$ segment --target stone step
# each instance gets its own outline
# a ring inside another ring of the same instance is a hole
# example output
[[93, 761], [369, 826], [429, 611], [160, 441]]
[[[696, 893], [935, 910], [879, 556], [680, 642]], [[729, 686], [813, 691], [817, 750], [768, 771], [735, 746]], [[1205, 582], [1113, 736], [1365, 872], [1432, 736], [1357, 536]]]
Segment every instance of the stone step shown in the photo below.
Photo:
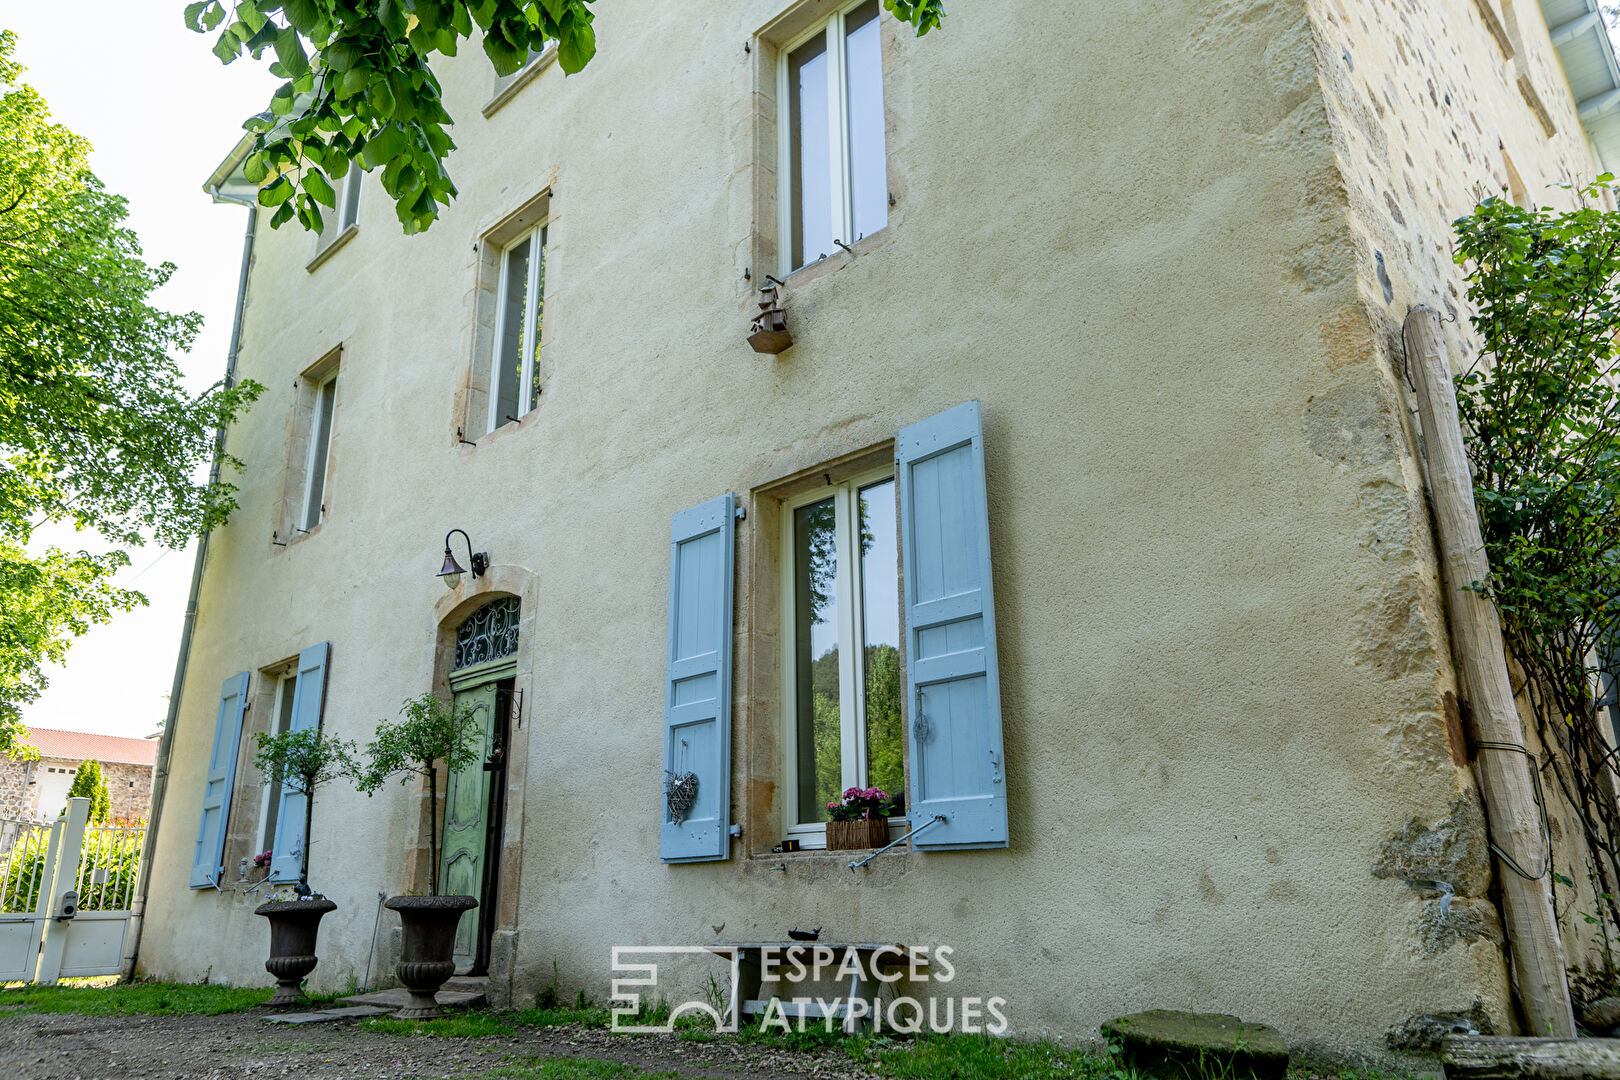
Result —
[[290, 1012], [264, 1017], [265, 1022], [270, 1023], [296, 1025], [330, 1022], [385, 1015], [390, 1011], [386, 1008], [371, 1006], [350, 1006], [352, 1007], [299, 1012]]
[[[452, 988], [458, 982], [465, 984], [472, 980], [453, 980], [436, 994], [436, 1002], [442, 1008], [466, 1009], [481, 1007], [487, 1004], [487, 997], [481, 985]], [[356, 995], [342, 999], [344, 1004], [354, 1006], [375, 1006], [385, 1009], [396, 1010], [405, 1008], [409, 1002], [409, 992], [402, 987]]]

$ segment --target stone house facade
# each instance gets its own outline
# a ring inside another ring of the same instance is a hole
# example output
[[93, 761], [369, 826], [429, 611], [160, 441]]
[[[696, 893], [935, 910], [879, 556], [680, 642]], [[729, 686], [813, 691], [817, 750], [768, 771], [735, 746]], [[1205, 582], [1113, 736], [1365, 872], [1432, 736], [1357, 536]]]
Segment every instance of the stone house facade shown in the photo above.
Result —
[[[271, 883], [288, 880], [307, 842], [313, 884], [341, 906], [323, 925], [319, 987], [389, 966], [389, 936], [371, 953], [377, 894], [425, 887], [425, 807], [419, 788], [322, 789], [307, 839], [299, 801], [251, 769], [253, 733], [311, 725], [362, 742], [404, 699], [431, 691], [486, 718], [489, 765], [451, 789], [447, 880], [483, 900], [464, 924], [464, 966], [488, 973], [494, 1000], [525, 1005], [551, 980], [606, 1000], [614, 945], [778, 939], [793, 926], [955, 949], [955, 995], [1002, 995], [1015, 1033], [1086, 1034], [1110, 1016], [1159, 1005], [1230, 1013], [1276, 1026], [1299, 1048], [1342, 1060], [1398, 1059], [1385, 1034], [1416, 1014], [1484, 1008], [1499, 1031], [1515, 1025], [1477, 786], [1441, 714], [1455, 680], [1397, 331], [1409, 304], [1453, 310], [1458, 363], [1474, 355], [1447, 226], [1486, 193], [1555, 201], [1598, 172], [1612, 123], [1583, 44], [1608, 45], [1600, 21], [1520, 0], [1172, 0], [1161, 5], [958, 3], [945, 30], [916, 40], [870, 3], [772, 0], [673, 6], [630, 0], [597, 11], [601, 55], [567, 80], [546, 53], [499, 82], [475, 48], [439, 67], [459, 147], [450, 165], [462, 194], [428, 233], [404, 239], [376, 179], [354, 173], [326, 237], [255, 226], [234, 372], [270, 388], [227, 438], [244, 464], [237, 514], [210, 538], [197, 624], [173, 718], [141, 966], [152, 975], [262, 981], [264, 883], [247, 856], [273, 849]], [[913, 839], [861, 868], [826, 847], [825, 796], [868, 784], [904, 795]], [[773, 358], [744, 343], [767, 274], [779, 278], [792, 347]], [[247, 198], [242, 144], [208, 182], [218, 199]], [[718, 968], [672, 968], [672, 1000]], [[696, 802], [672, 810], [664, 784], [691, 776]], [[457, 564], [484, 572], [439, 579], [447, 544]], [[1449, 905], [1413, 882], [1454, 882]]]
[[109, 795], [111, 819], [146, 819], [151, 809], [153, 772], [158, 746], [156, 739], [138, 739], [56, 729], [30, 728], [28, 742], [40, 753], [38, 759], [25, 761], [11, 755], [0, 759], [0, 819], [39, 821], [54, 820], [64, 807], [67, 794], [79, 767], [91, 760], [99, 761]]

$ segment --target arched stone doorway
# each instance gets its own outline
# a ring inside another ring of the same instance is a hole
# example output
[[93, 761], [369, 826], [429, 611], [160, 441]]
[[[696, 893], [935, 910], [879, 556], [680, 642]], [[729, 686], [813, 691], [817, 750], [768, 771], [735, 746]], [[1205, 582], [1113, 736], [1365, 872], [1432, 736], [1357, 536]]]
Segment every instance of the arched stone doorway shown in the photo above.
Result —
[[434, 611], [436, 630], [431, 660], [435, 693], [475, 710], [486, 732], [484, 752], [476, 764], [451, 779], [444, 789], [445, 843], [441, 858], [442, 889], [479, 896], [481, 906], [464, 918], [457, 941], [458, 973], [488, 973], [491, 1002], [502, 1006], [510, 1001], [518, 937], [517, 922], [524, 815], [524, 783], [534, 650], [537, 599], [534, 573], [521, 566], [498, 564], [440, 596]]
[[469, 711], [479, 726], [481, 741], [474, 761], [447, 778], [440, 874], [441, 887], [446, 894], [475, 896], [481, 906], [464, 916], [458, 930], [455, 953], [458, 973], [482, 974], [488, 971], [491, 940], [498, 918], [500, 871], [510, 743], [519, 698], [515, 687], [520, 635], [521, 599], [515, 596], [501, 596], [483, 603], [456, 626], [456, 639], [449, 680], [455, 706]]

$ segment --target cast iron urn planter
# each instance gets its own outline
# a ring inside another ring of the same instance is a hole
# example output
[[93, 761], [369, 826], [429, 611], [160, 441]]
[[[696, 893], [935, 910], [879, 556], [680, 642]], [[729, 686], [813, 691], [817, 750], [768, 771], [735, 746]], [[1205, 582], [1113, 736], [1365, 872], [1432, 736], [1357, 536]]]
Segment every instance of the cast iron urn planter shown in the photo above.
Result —
[[270, 1006], [296, 1005], [306, 1001], [300, 989], [301, 982], [317, 966], [318, 958], [315, 953], [319, 924], [323, 916], [337, 908], [336, 904], [324, 898], [262, 903], [255, 908], [255, 914], [265, 917], [269, 921], [271, 933], [270, 955], [265, 964], [266, 970], [277, 979], [277, 991], [266, 1004]]
[[410, 993], [410, 1003], [396, 1015], [403, 1019], [427, 1019], [442, 1015], [436, 1003], [436, 992], [454, 973], [454, 943], [459, 922], [464, 913], [478, 906], [478, 900], [469, 896], [401, 896], [390, 897], [383, 906], [400, 913], [403, 937], [401, 958], [396, 968], [397, 977]]

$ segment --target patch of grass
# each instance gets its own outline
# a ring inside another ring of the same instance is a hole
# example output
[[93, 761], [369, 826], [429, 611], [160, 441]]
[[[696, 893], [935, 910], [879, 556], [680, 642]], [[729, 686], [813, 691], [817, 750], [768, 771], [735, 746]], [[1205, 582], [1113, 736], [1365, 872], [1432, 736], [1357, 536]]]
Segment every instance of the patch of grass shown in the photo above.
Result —
[[845, 1048], [852, 1058], [883, 1076], [903, 1080], [1137, 1080], [1138, 1074], [1121, 1063], [1116, 1055], [1081, 1049], [1066, 1049], [1051, 1041], [1025, 1041], [981, 1035], [923, 1035], [903, 1041], [849, 1038]]
[[241, 988], [217, 985], [157, 983], [153, 982], [102, 987], [44, 986], [29, 985], [0, 991], [0, 1007], [8, 1011], [38, 1013], [65, 1013], [106, 1016], [131, 1015], [216, 1015], [248, 1010], [268, 1000], [272, 992], [271, 988]]
[[543, 1028], [578, 1024], [591, 1028], [607, 1028], [610, 1024], [611, 1015], [608, 1009], [593, 1007], [580, 1008], [564, 1007], [529, 1009], [507, 1014], [511, 1021], [518, 1026]]
[[422, 1036], [455, 1039], [481, 1038], [513, 1035], [515, 1030], [509, 1014], [499, 1016], [483, 1012], [471, 1012], [428, 1020], [405, 1020], [387, 1017], [376, 1017], [364, 1020], [360, 1026], [367, 1031], [395, 1036]]

